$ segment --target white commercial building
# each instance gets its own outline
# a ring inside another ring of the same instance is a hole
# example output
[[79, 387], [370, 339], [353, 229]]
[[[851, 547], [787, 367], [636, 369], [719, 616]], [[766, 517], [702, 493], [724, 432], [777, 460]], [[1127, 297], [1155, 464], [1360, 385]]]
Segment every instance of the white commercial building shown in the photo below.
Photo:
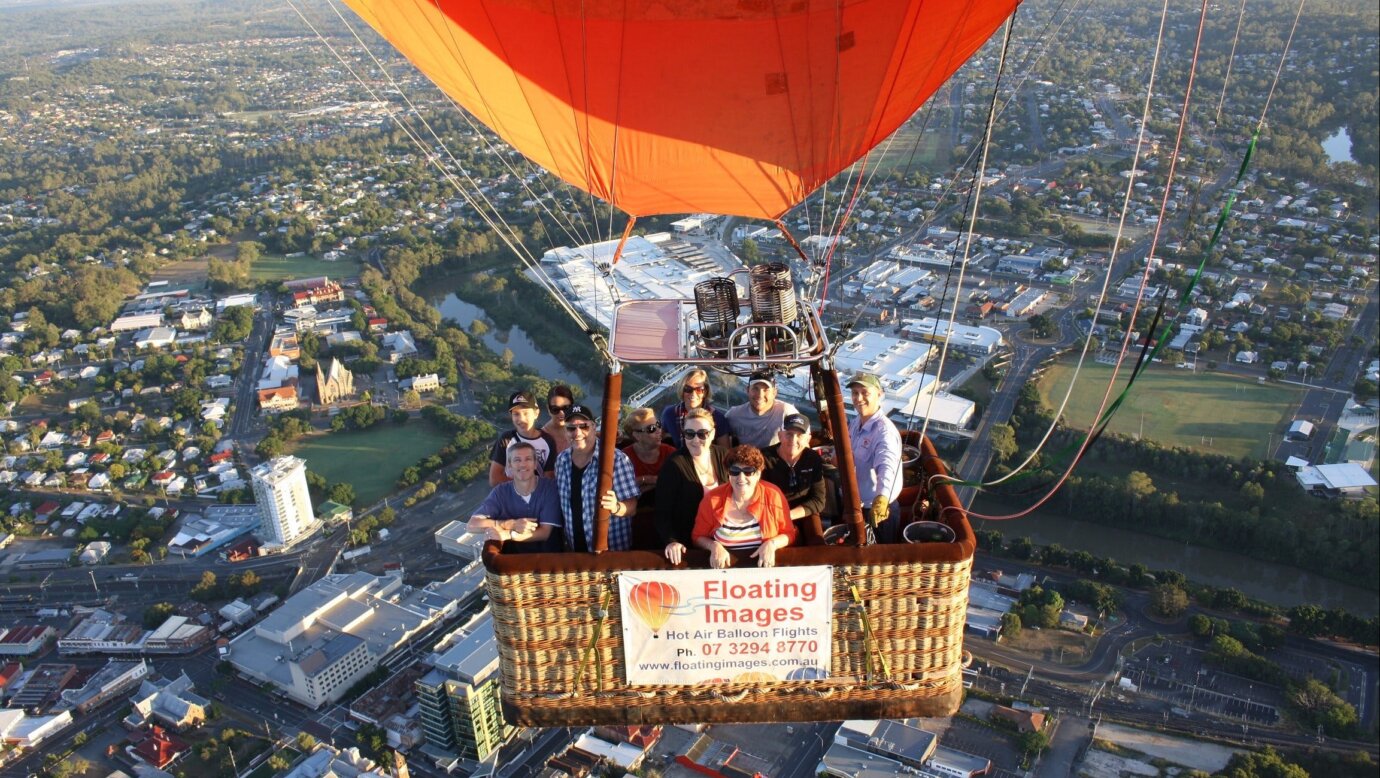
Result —
[[453, 520], [434, 532], [434, 537], [439, 550], [458, 557], [467, 561], [472, 561], [480, 558], [485, 542], [485, 533], [473, 533], [467, 530], [468, 521]]
[[455, 614], [482, 584], [483, 568], [474, 565], [444, 581], [416, 590], [403, 585], [401, 570], [377, 577], [366, 572], [327, 575], [291, 598], [253, 627], [230, 642], [227, 658], [240, 674], [278, 687], [294, 700], [315, 709], [337, 700], [355, 683], [374, 669], [387, 654], [412, 641], [423, 641], [431, 629]]
[[[541, 259], [545, 272], [552, 276], [582, 314], [596, 321], [606, 329], [610, 328], [614, 306], [617, 301], [645, 299], [692, 299], [695, 284], [713, 277], [722, 277], [742, 267], [742, 263], [718, 241], [697, 241], [682, 233], [675, 235], [663, 233], [629, 237], [616, 265], [611, 262], [619, 241], [613, 240], [576, 247], [560, 247], [546, 252]], [[618, 294], [616, 298], [611, 283], [616, 286]]]
[[298, 457], [282, 456], [256, 466], [251, 470], [253, 491], [262, 519], [259, 532], [266, 545], [287, 548], [316, 530], [320, 523], [313, 510], [307, 484], [305, 462]]
[[117, 333], [162, 327], [164, 323], [164, 315], [160, 312], [152, 312], [150, 313], [137, 313], [123, 315], [113, 320], [109, 328], [112, 333]]
[[935, 343], [949, 342], [949, 347], [961, 352], [981, 356], [991, 354], [1005, 344], [1001, 331], [991, 327], [953, 324], [951, 332], [949, 322], [932, 317], [926, 317], [918, 320], [906, 320], [902, 326], [901, 334], [910, 339]]
[[[933, 373], [925, 370], [939, 351], [934, 346], [872, 331], [861, 331], [839, 346], [835, 359], [836, 369], [842, 380], [862, 371], [879, 377], [884, 390], [880, 411], [903, 429], [919, 429], [928, 417], [930, 430], [958, 431], [968, 426], [976, 412], [973, 401], [950, 394]], [[802, 370], [796, 370], [781, 386], [782, 393], [794, 397], [804, 397], [809, 390], [809, 376]], [[851, 410], [851, 396], [844, 394], [845, 403]]]

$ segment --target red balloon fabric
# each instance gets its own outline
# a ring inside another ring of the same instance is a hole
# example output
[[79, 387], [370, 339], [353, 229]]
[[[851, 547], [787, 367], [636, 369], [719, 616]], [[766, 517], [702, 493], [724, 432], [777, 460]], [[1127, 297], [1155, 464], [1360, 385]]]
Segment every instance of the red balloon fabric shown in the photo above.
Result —
[[456, 101], [530, 159], [570, 183], [633, 215], [704, 212], [776, 219], [897, 129], [1014, 12], [1017, 0], [673, 0], [346, 0], [347, 4]]

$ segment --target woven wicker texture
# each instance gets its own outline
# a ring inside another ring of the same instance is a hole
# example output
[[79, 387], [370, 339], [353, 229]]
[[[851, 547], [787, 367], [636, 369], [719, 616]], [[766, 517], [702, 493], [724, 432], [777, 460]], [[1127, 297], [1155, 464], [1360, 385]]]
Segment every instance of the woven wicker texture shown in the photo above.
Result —
[[[889, 717], [950, 715], [961, 697], [962, 638], [972, 560], [925, 562], [926, 544], [907, 546], [914, 562], [834, 565], [832, 677], [823, 680], [745, 684], [720, 683], [697, 686], [625, 686], [622, 621], [616, 594], [618, 570], [559, 572], [488, 573], [487, 582], [501, 659], [504, 708], [512, 723], [534, 726], [605, 723], [752, 721], [771, 715], [776, 720], [829, 720], [881, 710]], [[783, 566], [790, 563], [790, 549], [779, 557]], [[972, 533], [961, 517], [962, 534]], [[869, 641], [864, 616], [873, 636]]]

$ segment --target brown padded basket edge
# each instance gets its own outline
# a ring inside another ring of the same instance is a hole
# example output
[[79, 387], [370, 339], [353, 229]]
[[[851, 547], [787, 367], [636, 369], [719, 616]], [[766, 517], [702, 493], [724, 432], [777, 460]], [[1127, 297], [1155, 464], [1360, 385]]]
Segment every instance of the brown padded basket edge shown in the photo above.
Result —
[[[975, 537], [952, 487], [942, 483], [932, 491], [957, 539], [952, 543], [786, 548], [777, 553], [779, 566], [828, 565], [835, 569], [832, 680], [716, 687], [628, 687], [623, 682], [622, 630], [616, 590], [618, 572], [674, 568], [658, 554], [646, 551], [546, 554], [501, 554], [499, 543], [486, 544], [483, 558], [500, 657], [504, 713], [508, 723], [522, 726], [824, 720], [952, 715], [962, 698], [960, 656]], [[867, 659], [885, 658], [899, 684], [863, 681]], [[861, 619], [846, 583], [857, 585], [876, 639], [876, 651], [868, 652]], [[582, 672], [579, 668], [599, 622], [597, 613], [605, 594], [611, 598], [600, 636]], [[922, 442], [925, 475], [945, 473], [928, 440]], [[689, 567], [706, 566], [707, 556], [702, 551], [686, 559]], [[578, 676], [580, 690], [570, 694]]]

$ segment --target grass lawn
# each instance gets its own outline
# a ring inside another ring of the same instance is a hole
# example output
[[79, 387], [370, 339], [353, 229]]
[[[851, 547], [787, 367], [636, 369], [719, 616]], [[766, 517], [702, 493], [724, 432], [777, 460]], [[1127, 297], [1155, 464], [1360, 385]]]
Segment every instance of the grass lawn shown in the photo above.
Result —
[[[1270, 435], [1280, 435], [1286, 430], [1302, 392], [1297, 388], [1273, 383], [1263, 384], [1222, 374], [1153, 365], [1140, 377], [1109, 425], [1111, 431], [1134, 436], [1144, 430], [1144, 437], [1168, 445], [1175, 445], [1235, 457], [1265, 458]], [[1086, 429], [1091, 423], [1112, 372], [1110, 365], [1088, 362], [1084, 367], [1064, 415], [1074, 428]], [[1071, 379], [1074, 361], [1062, 361], [1051, 368], [1038, 386], [1043, 400], [1052, 408], [1057, 408]], [[1120, 392], [1131, 372], [1123, 368], [1112, 396]]]
[[929, 130], [922, 134], [918, 126], [914, 127], [908, 125], [898, 129], [890, 143], [883, 141], [877, 148], [876, 152], [870, 159], [869, 168], [875, 168], [878, 174], [885, 174], [895, 171], [922, 169], [935, 163], [942, 148], [943, 133], [936, 131], [935, 124], [938, 120], [937, 116], [932, 118]]
[[[1076, 225], [1086, 233], [1103, 235], [1111, 237], [1117, 233], [1118, 224], [1116, 220], [1094, 219], [1066, 215], [1067, 220]], [[1138, 240], [1151, 232], [1150, 228], [1127, 225], [1122, 232], [1123, 238], [1132, 241]]]
[[361, 265], [354, 257], [348, 257], [339, 261], [329, 262], [309, 256], [290, 257], [265, 253], [255, 260], [251, 269], [251, 279], [255, 283], [321, 276], [328, 276], [334, 279], [353, 277], [359, 274]]
[[393, 491], [395, 482], [403, 470], [442, 448], [450, 438], [423, 420], [415, 418], [400, 427], [386, 420], [365, 431], [334, 433], [308, 436], [290, 446], [287, 452], [305, 459], [308, 469], [325, 477], [330, 483], [347, 482], [354, 486], [359, 505], [369, 505]]

